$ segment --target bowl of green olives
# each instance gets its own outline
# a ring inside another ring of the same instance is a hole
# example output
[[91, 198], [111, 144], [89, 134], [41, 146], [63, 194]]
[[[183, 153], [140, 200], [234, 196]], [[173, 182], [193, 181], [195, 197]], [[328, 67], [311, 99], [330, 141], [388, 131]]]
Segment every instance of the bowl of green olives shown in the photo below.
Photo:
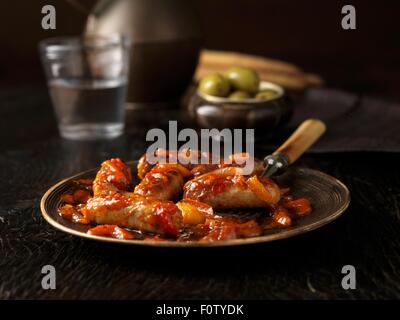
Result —
[[192, 96], [189, 102], [188, 110], [190, 116], [200, 128], [215, 128], [219, 129], [228, 128], [255, 128], [257, 136], [268, 133], [287, 122], [291, 116], [293, 108], [284, 89], [279, 85], [269, 82], [260, 80], [258, 74], [253, 70], [249, 68], [237, 67], [231, 67], [223, 73], [215, 73], [207, 75], [200, 80], [197, 90]]

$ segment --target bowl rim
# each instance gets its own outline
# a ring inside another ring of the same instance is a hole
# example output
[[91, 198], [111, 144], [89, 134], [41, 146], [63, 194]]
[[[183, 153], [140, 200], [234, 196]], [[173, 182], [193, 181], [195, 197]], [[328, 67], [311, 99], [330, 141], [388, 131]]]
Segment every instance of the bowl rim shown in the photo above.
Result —
[[259, 84], [259, 91], [264, 90], [271, 89], [278, 92], [278, 95], [274, 96], [275, 97], [261, 99], [249, 98], [245, 99], [237, 100], [230, 99], [226, 97], [222, 97], [214, 96], [202, 93], [196, 90], [196, 94], [206, 101], [213, 103], [227, 103], [235, 105], [254, 104], [258, 104], [272, 101], [277, 100], [281, 98], [286, 95], [285, 89], [281, 86], [275, 83], [261, 80]]

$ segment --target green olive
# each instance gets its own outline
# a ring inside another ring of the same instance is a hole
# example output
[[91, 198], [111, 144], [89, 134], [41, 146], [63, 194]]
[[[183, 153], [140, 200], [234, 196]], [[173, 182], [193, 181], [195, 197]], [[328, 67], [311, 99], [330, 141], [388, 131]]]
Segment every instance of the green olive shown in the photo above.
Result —
[[236, 100], [240, 100], [247, 99], [251, 98], [251, 96], [248, 92], [239, 90], [231, 93], [228, 97], [229, 99]]
[[274, 90], [270, 89], [266, 89], [261, 91], [254, 97], [257, 99], [270, 99], [276, 97], [278, 94], [278, 92]]
[[249, 68], [239, 67], [231, 67], [223, 74], [229, 81], [232, 87], [238, 90], [245, 91], [249, 93], [254, 94], [258, 91], [259, 87], [259, 82], [260, 82], [258, 74], [254, 70]]
[[209, 95], [221, 97], [225, 97], [229, 94], [230, 88], [229, 81], [224, 77], [220, 74], [216, 73], [215, 74], [211, 74], [204, 76], [200, 82], [199, 87], [199, 92]]

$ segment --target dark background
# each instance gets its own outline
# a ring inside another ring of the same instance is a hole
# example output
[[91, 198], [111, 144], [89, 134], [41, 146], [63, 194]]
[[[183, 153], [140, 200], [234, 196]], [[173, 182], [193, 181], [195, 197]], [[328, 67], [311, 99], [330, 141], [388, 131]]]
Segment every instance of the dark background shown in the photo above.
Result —
[[[117, 140], [96, 143], [59, 139], [37, 52], [37, 44], [40, 39], [57, 35], [73, 35], [81, 32], [85, 17], [62, 1], [4, 1], [0, 2], [0, 37], [1, 41], [0, 60], [0, 271], [0, 299], [278, 299], [392, 299], [400, 297], [400, 215], [400, 188], [399, 153], [381, 152], [344, 152], [308, 154], [300, 159], [299, 165], [321, 170], [343, 181], [350, 189], [352, 200], [349, 208], [341, 218], [321, 229], [303, 236], [263, 245], [207, 251], [148, 250], [126, 246], [112, 246], [68, 236], [49, 225], [40, 215], [39, 203], [44, 192], [57, 181], [97, 165], [107, 158], [137, 159], [145, 150], [144, 135], [148, 128], [161, 127], [174, 118], [160, 113], [142, 113], [148, 120], [135, 119], [143, 125], [127, 125], [128, 133]], [[386, 143], [377, 143], [369, 134], [371, 122], [366, 121], [372, 109], [372, 119], [385, 134], [392, 132], [382, 118], [391, 119], [390, 128], [396, 128], [397, 105], [367, 96], [372, 94], [394, 97], [399, 100], [400, 49], [397, 17], [400, 7], [400, 1], [350, 1], [357, 9], [357, 31], [344, 31], [340, 27], [342, 2], [330, 1], [196, 0], [204, 30], [206, 46], [213, 49], [236, 50], [291, 61], [311, 72], [317, 72], [327, 80], [329, 86], [367, 93], [360, 95], [333, 90], [312, 89], [305, 96], [304, 106], [337, 111], [345, 118], [337, 117], [335, 112], [328, 112], [328, 128], [338, 127], [353, 120], [355, 125], [363, 128], [364, 140], [378, 149], [400, 144], [399, 136], [392, 134]], [[45, 31], [40, 28], [41, 8], [45, 4], [54, 4], [57, 9], [57, 31]], [[47, 291], [41, 289], [41, 267], [48, 263], [57, 268], [57, 290]], [[357, 267], [357, 290], [342, 290], [340, 269], [348, 263]], [[337, 136], [336, 144], [348, 149], [354, 143], [354, 130], [348, 130], [348, 135]], [[261, 142], [259, 153], [265, 155], [273, 149]], [[89, 7], [93, 1], [80, 1]], [[287, 309], [275, 309], [283, 315]], [[135, 316], [135, 308], [129, 311]], [[384, 110], [380, 115], [376, 109]]]
[[[318, 73], [325, 78], [329, 86], [360, 92], [394, 97], [399, 101], [400, 48], [398, 14], [400, 10], [400, 2], [387, 0], [379, 1], [338, 1], [330, 0], [320, 1], [304, 0], [300, 1], [280, 0], [194, 0], [194, 4], [198, 10], [204, 33], [205, 46], [212, 49], [232, 50], [261, 55], [294, 62], [308, 71]], [[0, 6], [1, 17], [0, 28], [1, 49], [0, 54], [0, 84], [10, 84], [33, 83], [44, 81], [37, 53], [37, 44], [40, 39], [58, 35], [75, 35], [81, 32], [86, 16], [72, 7], [65, 0], [29, 1], [17, 0], [13, 1], [1, 1]], [[41, 7], [46, 4], [54, 4], [57, 10], [57, 30], [41, 30]], [[346, 4], [353, 4], [357, 12], [357, 30], [343, 30], [341, 26], [341, 7]], [[85, 7], [91, 8], [96, 0], [80, 0]]]

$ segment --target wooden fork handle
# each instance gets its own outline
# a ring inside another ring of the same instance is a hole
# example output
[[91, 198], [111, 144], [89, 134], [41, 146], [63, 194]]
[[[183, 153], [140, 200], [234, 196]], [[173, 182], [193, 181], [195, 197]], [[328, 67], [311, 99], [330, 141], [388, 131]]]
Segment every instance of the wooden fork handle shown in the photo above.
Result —
[[272, 154], [275, 155], [281, 154], [285, 155], [290, 165], [294, 162], [312, 145], [317, 141], [326, 130], [326, 126], [321, 120], [315, 119], [308, 119], [303, 122], [289, 138]]

